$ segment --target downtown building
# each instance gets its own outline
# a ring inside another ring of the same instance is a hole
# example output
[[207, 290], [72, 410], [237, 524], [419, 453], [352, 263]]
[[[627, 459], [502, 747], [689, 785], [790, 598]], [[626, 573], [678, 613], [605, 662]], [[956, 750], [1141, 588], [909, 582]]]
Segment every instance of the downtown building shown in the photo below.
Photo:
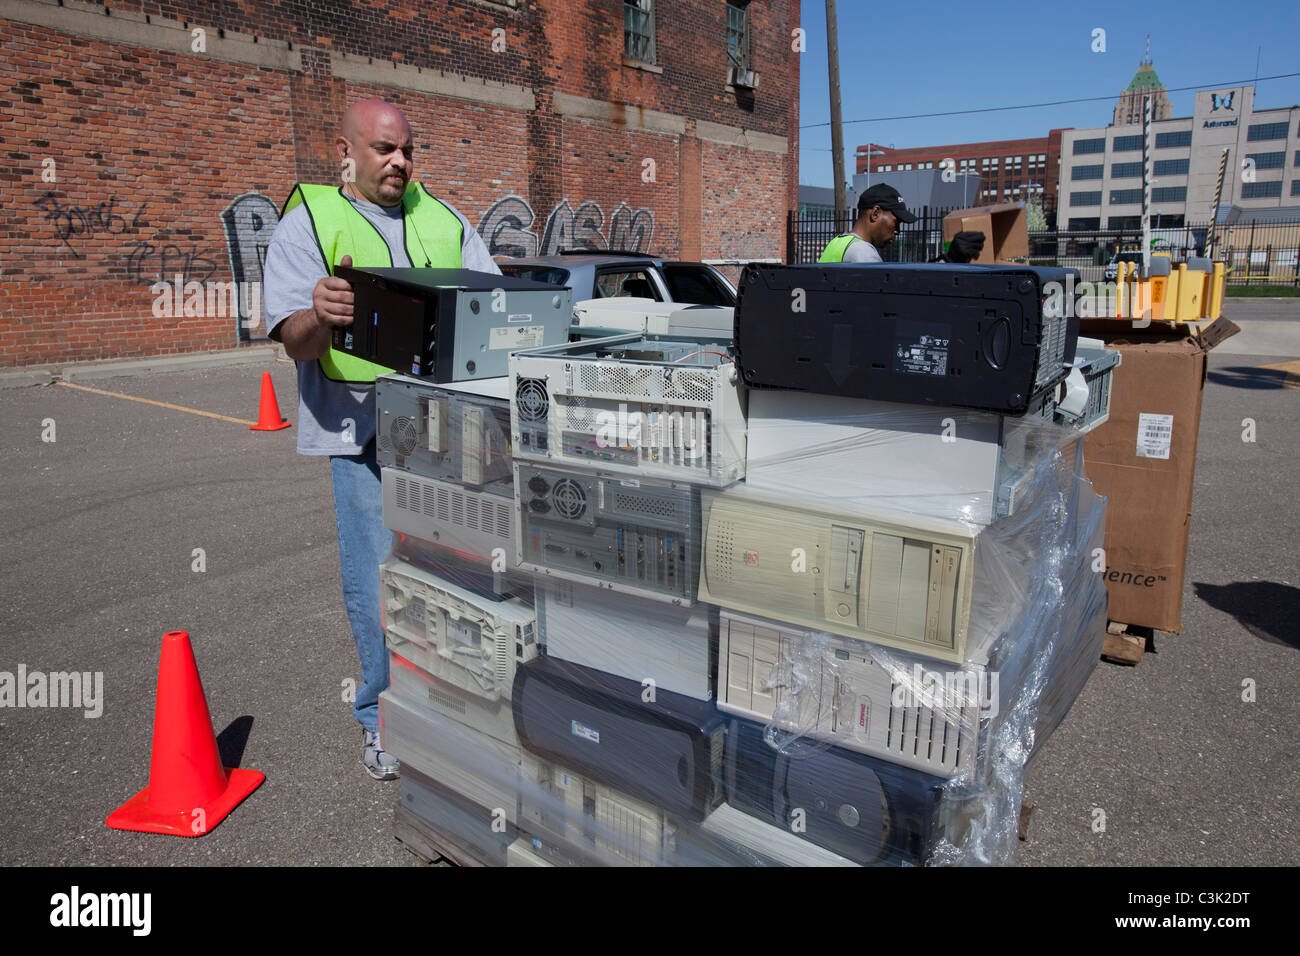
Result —
[[[5, 0], [0, 15], [0, 146], [8, 159], [0, 183], [0, 367], [216, 350], [266, 339], [248, 285], [260, 290], [261, 264], [282, 204], [294, 183], [340, 183], [341, 172], [334, 145], [339, 118], [350, 103], [375, 96], [401, 108], [413, 128], [415, 177], [465, 215], [496, 256], [541, 255], [567, 248], [621, 248], [678, 259], [732, 262], [783, 256], [786, 212], [797, 206], [799, 57], [790, 40], [799, 25], [799, 0], [525, 0], [387, 0], [282, 6], [268, 0], [85, 3], [80, 0]], [[153, 315], [156, 284], [176, 281], [241, 286], [237, 314]]]
[[1061, 197], [1056, 222], [1060, 230], [1140, 230], [1143, 198], [1143, 98], [1148, 95], [1154, 98], [1151, 228], [1168, 228], [1209, 224], [1214, 214], [1214, 199], [1221, 160], [1226, 148], [1227, 160], [1220, 204], [1220, 220], [1233, 205], [1238, 216], [1300, 204], [1300, 107], [1256, 108], [1253, 85], [1197, 92], [1191, 117], [1171, 117], [1165, 92], [1149, 63], [1144, 63], [1116, 107], [1112, 126], [1065, 131], [1062, 138]]

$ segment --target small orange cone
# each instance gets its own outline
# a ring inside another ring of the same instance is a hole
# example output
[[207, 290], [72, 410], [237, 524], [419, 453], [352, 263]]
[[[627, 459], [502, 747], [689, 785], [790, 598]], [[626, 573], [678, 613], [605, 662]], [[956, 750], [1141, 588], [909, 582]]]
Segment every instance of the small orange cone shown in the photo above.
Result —
[[194, 837], [208, 832], [265, 780], [261, 771], [223, 768], [188, 632], [174, 630], [164, 635], [160, 657], [149, 785], [112, 813], [105, 821], [110, 828]]
[[263, 371], [258, 424], [250, 426], [250, 430], [274, 431], [290, 427], [291, 423], [283, 419], [280, 412], [273, 385], [270, 372]]

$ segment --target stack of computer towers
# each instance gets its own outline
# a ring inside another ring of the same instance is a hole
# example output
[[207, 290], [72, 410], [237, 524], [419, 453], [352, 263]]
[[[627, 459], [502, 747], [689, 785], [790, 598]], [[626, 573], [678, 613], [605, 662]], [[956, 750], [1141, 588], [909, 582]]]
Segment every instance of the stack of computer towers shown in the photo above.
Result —
[[[514, 865], [837, 865], [1007, 862], [1013, 854], [1024, 768], [1073, 702], [1096, 661], [1105, 628], [1105, 589], [1093, 569], [1105, 508], [1081, 474], [1080, 435], [1105, 418], [1113, 353], [1077, 345], [1077, 322], [1047, 305], [1053, 270], [958, 267], [748, 267], [743, 277], [733, 336], [635, 333], [513, 351], [505, 381], [443, 387], [408, 378], [380, 382], [380, 433], [408, 450], [385, 467], [385, 514], [406, 537], [382, 571], [393, 686], [380, 698], [383, 745], [403, 761], [402, 803], [459, 851], [481, 862]], [[445, 448], [442, 470], [419, 449]], [[416, 404], [397, 408], [398, 387]]]

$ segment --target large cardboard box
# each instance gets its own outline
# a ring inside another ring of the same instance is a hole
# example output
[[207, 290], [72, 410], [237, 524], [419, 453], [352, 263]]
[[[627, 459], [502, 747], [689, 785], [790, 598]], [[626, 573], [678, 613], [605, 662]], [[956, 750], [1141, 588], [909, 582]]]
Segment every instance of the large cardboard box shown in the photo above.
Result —
[[982, 264], [998, 263], [1028, 256], [1027, 212], [1023, 203], [1005, 203], [952, 211], [943, 219], [943, 240], [949, 243], [960, 231], [979, 231], [985, 234], [985, 242], [980, 255], [974, 262]]
[[1085, 469], [1097, 492], [1107, 497], [1104, 574], [1110, 598], [1109, 619], [1175, 633], [1181, 632], [1181, 611], [1202, 394], [1209, 351], [1240, 329], [1223, 317], [1196, 334], [1188, 335], [1157, 327], [1107, 335], [1107, 344], [1122, 351], [1122, 361], [1113, 376], [1109, 421], [1087, 435], [1085, 442]]

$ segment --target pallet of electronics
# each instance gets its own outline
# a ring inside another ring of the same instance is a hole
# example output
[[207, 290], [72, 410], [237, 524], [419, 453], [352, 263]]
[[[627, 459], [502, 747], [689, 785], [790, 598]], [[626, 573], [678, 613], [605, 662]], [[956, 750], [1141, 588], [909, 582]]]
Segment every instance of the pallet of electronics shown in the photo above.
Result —
[[[380, 577], [392, 683], [379, 700], [382, 744], [403, 762], [401, 824], [424, 829], [458, 858], [493, 865], [914, 865], [1010, 861], [1017, 841], [1010, 796], [1019, 792], [1026, 763], [1067, 712], [1095, 665], [1105, 629], [1105, 589], [1090, 563], [1104, 524], [1104, 505], [1082, 476], [1080, 435], [1105, 415], [1110, 357], [1076, 346], [1075, 333], [1016, 325], [1033, 357], [1016, 388], [1041, 385], [1019, 413], [988, 409], [989, 379], [973, 375], [970, 395], [949, 383], [942, 404], [792, 387], [776, 373], [750, 391], [738, 348], [742, 328], [759, 328], [741, 300], [735, 346], [727, 339], [638, 333], [513, 352], [507, 379], [448, 386], [394, 376], [380, 384], [386, 523], [402, 534]], [[1031, 299], [1010, 275], [962, 290], [999, 308]]]

